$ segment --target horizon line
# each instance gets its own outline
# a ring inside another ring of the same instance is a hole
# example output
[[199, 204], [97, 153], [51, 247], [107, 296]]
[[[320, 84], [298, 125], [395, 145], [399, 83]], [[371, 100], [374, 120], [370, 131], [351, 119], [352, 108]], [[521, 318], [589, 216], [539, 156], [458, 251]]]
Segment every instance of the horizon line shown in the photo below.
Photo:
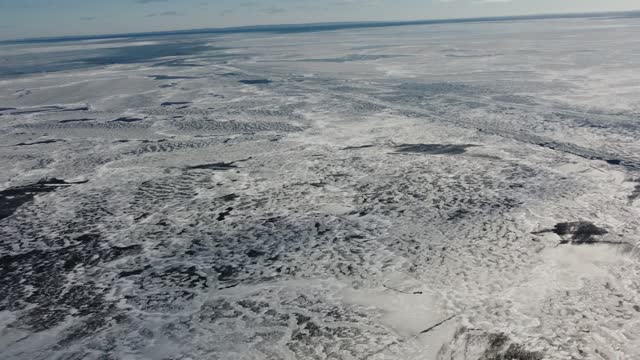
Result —
[[249, 25], [222, 27], [149, 31], [126, 33], [114, 33], [86, 35], [70, 35], [47, 37], [19, 38], [15, 39], [0, 40], [1, 45], [36, 43], [96, 40], [104, 40], [122, 38], [149, 37], [158, 36], [212, 34], [255, 33], [285, 33], [331, 31], [362, 28], [393, 27], [417, 25], [425, 25], [451, 23], [491, 22], [495, 21], [522, 20], [563, 19], [594, 17], [607, 17], [632, 14], [636, 14], [640, 18], [640, 9], [636, 10], [597, 12], [563, 13], [543, 13], [523, 15], [511, 15], [484, 17], [472, 17], [411, 20], [398, 20], [386, 21], [382, 20], [342, 22], [295, 23], [283, 24]]

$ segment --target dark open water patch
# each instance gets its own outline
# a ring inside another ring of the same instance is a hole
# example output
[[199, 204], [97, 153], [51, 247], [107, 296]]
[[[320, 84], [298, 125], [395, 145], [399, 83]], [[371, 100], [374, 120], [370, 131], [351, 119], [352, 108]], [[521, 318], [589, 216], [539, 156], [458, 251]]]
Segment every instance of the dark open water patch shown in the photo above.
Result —
[[[114, 43], [114, 47], [103, 49], [93, 49], [65, 51], [51, 51], [40, 57], [35, 57], [31, 54], [21, 54], [4, 56], [5, 61], [0, 65], [0, 77], [8, 77], [84, 69], [100, 66], [120, 64], [133, 64], [142, 63], [169, 56], [190, 56], [212, 49], [203, 42], [167, 42], [157, 43], [159, 44], [126, 46], [126, 43]], [[125, 46], [117, 46], [120, 44]]]
[[0, 107], [0, 112], [9, 111], [16, 110], [16, 108], [10, 107]]
[[263, 79], [257, 79], [253, 80], [239, 80], [240, 83], [248, 85], [249, 85], [269, 84], [273, 82], [271, 80]]
[[60, 142], [64, 142], [67, 140], [57, 139], [48, 139], [50, 140], [35, 141], [37, 142], [27, 143], [20, 143], [13, 146], [29, 146], [43, 144], [48, 144]]
[[403, 144], [396, 147], [396, 153], [417, 153], [431, 155], [459, 155], [465, 153], [467, 148], [478, 146], [479, 145], [465, 144], [461, 145], [455, 144]]
[[232, 169], [237, 167], [233, 162], [229, 163], [221, 162], [216, 163], [206, 164], [191, 166], [187, 167], [188, 170], [205, 170], [224, 171]]
[[14, 214], [17, 209], [23, 205], [32, 201], [37, 195], [52, 192], [62, 187], [67, 187], [77, 183], [69, 183], [65, 181], [54, 178], [49, 179], [43, 179], [33, 184], [10, 188], [0, 191], [0, 220], [4, 219]]
[[142, 121], [145, 119], [140, 118], [126, 117], [122, 117], [111, 121], [114, 122], [123, 122], [128, 123]]
[[84, 122], [96, 120], [95, 118], [82, 118], [78, 119], [72, 119], [62, 120], [58, 122], [61, 123], [63, 124], [66, 123], [80, 122]]
[[164, 43], [148, 45], [134, 46], [127, 46], [108, 49], [100, 51], [99, 55], [82, 59], [80, 60], [86, 64], [95, 65], [132, 64], [146, 62], [154, 59], [171, 56], [187, 56], [196, 54], [205, 51], [210, 48], [203, 43], [186, 42], [179, 42], [175, 43]]

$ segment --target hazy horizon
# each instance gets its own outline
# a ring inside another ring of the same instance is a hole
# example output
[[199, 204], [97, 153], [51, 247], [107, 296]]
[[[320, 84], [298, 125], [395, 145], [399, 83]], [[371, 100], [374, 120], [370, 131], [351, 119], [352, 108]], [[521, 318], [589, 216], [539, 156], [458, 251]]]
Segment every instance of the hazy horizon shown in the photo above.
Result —
[[502, 20], [512, 20], [517, 21], [553, 19], [566, 19], [586, 17], [608, 17], [613, 15], [634, 14], [640, 12], [636, 10], [629, 11], [554, 13], [542, 13], [522, 15], [507, 15], [497, 16], [421, 19], [404, 21], [400, 20], [380, 20], [358, 21], [301, 23], [282, 23], [262, 25], [246, 25], [222, 27], [209, 27], [166, 30], [158, 30], [124, 33], [120, 32], [80, 35], [74, 34], [55, 36], [36, 37], [5, 39], [0, 38], [0, 44], [6, 44], [26, 42], [53, 41], [103, 40], [124, 37], [159, 36], [192, 34], [192, 35], [212, 33], [274, 32], [311, 32], [374, 27], [385, 27], [455, 23], [488, 22]]
[[423, 2], [416, 0], [403, 0], [392, 2], [388, 0], [325, 0], [313, 2], [309, 1], [278, 0], [233, 2], [228, 0], [187, 0], [180, 2], [173, 0], [116, 0], [106, 3], [96, 1], [64, 0], [26, 0], [18, 3], [8, 0], [0, 0], [0, 40], [8, 40], [72, 36], [95, 36], [113, 34], [138, 33], [269, 25], [385, 21], [393, 22], [411, 21], [553, 14], [620, 12], [639, 10], [638, 4], [631, 0], [613, 0], [606, 3], [592, 0], [568, 0], [560, 3], [549, 0], [443, 0]]

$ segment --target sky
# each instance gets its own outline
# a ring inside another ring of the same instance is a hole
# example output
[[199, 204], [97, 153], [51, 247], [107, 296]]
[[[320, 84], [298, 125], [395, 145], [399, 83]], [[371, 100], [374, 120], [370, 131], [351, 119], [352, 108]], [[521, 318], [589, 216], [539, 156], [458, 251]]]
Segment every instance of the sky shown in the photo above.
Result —
[[227, 27], [252, 25], [355, 21], [393, 21], [538, 14], [640, 10], [640, 0], [331, 0], [0, 0], [0, 40], [75, 35], [109, 34], [186, 29]]

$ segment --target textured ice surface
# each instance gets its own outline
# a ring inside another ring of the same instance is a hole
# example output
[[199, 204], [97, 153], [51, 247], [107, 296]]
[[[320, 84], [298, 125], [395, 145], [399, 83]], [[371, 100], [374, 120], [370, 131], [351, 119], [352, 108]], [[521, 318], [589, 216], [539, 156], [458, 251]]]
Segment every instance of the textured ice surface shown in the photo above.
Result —
[[640, 56], [640, 21], [632, 16], [607, 19], [567, 19], [355, 29], [314, 33], [247, 33], [116, 39], [105, 41], [4, 45], [0, 50], [0, 164], [0, 354], [2, 359], [544, 359], [640, 359], [640, 265], [636, 246], [640, 240]]

